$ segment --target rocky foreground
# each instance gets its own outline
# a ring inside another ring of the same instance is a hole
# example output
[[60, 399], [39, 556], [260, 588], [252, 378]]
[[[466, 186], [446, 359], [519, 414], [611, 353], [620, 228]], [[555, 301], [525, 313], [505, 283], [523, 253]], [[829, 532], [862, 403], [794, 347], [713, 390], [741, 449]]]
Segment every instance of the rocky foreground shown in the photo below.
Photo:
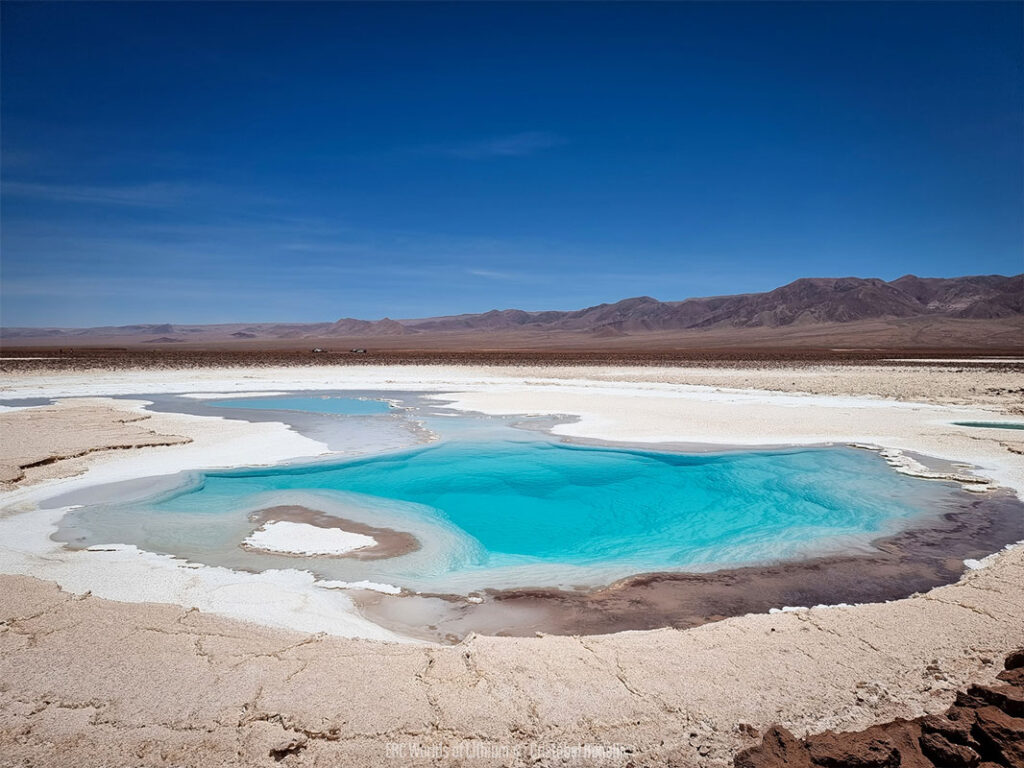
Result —
[[784, 728], [776, 726], [767, 732], [761, 745], [741, 752], [735, 759], [735, 768], [798, 768], [852, 766], [863, 768], [888, 768], [898, 766], [909, 768], [990, 768], [997, 766], [1024, 767], [1024, 652], [1023, 648], [1008, 655], [995, 685], [973, 685], [957, 695], [955, 703], [942, 714], [925, 716], [910, 720], [899, 719], [857, 732], [837, 733], [829, 731], [800, 740]]

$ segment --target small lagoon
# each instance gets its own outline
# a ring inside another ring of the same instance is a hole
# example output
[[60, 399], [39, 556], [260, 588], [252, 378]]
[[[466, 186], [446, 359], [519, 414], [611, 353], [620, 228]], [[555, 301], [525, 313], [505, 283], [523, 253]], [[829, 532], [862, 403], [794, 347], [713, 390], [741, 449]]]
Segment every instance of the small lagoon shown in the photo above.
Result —
[[251, 410], [278, 410], [337, 415], [371, 415], [385, 413], [392, 409], [389, 403], [380, 400], [346, 397], [329, 396], [313, 397], [273, 396], [238, 398], [210, 401], [208, 404], [214, 407]]
[[[545, 586], [594, 586], [636, 573], [660, 571], [702, 571], [816, 555], [867, 550], [873, 540], [952, 507], [959, 491], [951, 484], [925, 481], [893, 472], [875, 452], [844, 447], [820, 447], [691, 454], [563, 443], [547, 435], [514, 428], [512, 420], [480, 416], [440, 414], [421, 404], [399, 418], [415, 419], [440, 440], [372, 455], [311, 464], [197, 473], [182, 476], [175, 489], [132, 503], [92, 503], [65, 516], [57, 538], [78, 547], [123, 542], [209, 564], [241, 569], [303, 568], [323, 579], [382, 582], [413, 590], [467, 592], [488, 587]], [[313, 558], [245, 551], [238, 545], [254, 530], [253, 513], [280, 505], [298, 505], [343, 519], [409, 533], [420, 541], [420, 550], [389, 559]], [[222, 408], [297, 410], [356, 420], [371, 442], [375, 418], [385, 425], [404, 412], [379, 399], [304, 397], [253, 397], [209, 403]]]

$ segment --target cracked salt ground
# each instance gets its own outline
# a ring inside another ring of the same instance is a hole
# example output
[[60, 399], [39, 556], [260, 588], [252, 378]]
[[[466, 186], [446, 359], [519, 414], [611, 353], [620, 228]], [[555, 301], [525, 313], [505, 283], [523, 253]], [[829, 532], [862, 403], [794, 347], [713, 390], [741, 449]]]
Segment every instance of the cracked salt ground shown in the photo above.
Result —
[[[999, 555], [998, 565], [972, 573], [960, 584], [897, 603], [736, 618], [682, 633], [671, 630], [597, 637], [521, 639], [474, 637], [454, 647], [409, 647], [277, 631], [165, 606], [118, 604], [91, 597], [72, 598], [43, 583], [22, 577], [1, 577], [0, 696], [5, 754], [27, 759], [69, 739], [92, 753], [116, 761], [159, 740], [168, 760], [273, 762], [272, 751], [291, 761], [345, 760], [368, 766], [389, 764], [384, 749], [392, 742], [517, 744], [603, 741], [628, 743], [638, 761], [660, 764], [725, 766], [736, 749], [756, 742], [752, 734], [779, 720], [793, 731], [860, 728], [880, 719], [936, 712], [946, 707], [948, 692], [972, 681], [989, 682], [997, 670], [979, 660], [998, 657], [1021, 639], [1024, 607], [1011, 598], [1024, 572], [1024, 557], [1016, 550]], [[943, 680], [921, 677], [930, 665], [942, 669]], [[55, 698], [52, 670], [59, 670], [61, 695]], [[143, 689], [129, 680], [147, 680]]]

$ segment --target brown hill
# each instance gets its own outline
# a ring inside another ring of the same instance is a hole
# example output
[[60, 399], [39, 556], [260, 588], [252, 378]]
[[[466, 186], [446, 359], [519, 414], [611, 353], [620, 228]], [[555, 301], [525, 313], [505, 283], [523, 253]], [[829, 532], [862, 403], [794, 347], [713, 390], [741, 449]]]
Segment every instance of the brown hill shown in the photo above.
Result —
[[326, 335], [347, 337], [358, 336], [374, 336], [401, 335], [414, 331], [387, 317], [378, 321], [369, 321], [350, 318], [342, 318], [336, 322], [326, 331]]
[[0, 334], [6, 347], [121, 346], [139, 344], [282, 346], [292, 348], [329, 345], [366, 346], [382, 349], [451, 349], [600, 348], [668, 349], [735, 346], [868, 347], [887, 348], [940, 347], [1017, 348], [1024, 333], [1024, 275], [1009, 277], [996, 275], [949, 278], [924, 278], [908, 275], [889, 282], [874, 278], [803, 278], [765, 293], [695, 298], [667, 303], [645, 295], [574, 311], [493, 310], [483, 313], [407, 320], [342, 318], [332, 323], [263, 323], [208, 325], [138, 325], [80, 329], [56, 328], [6, 328]]
[[909, 275], [889, 283], [876, 278], [803, 278], [769, 292], [666, 302], [643, 296], [569, 312], [525, 312], [521, 310], [493, 310], [488, 313], [405, 321], [407, 325], [420, 330], [441, 331], [537, 329], [591, 331], [607, 326], [628, 333], [652, 331], [729, 327], [740, 328], [766, 327], [775, 328], [796, 324], [843, 323], [867, 320], [936, 316], [988, 319], [1010, 317], [1024, 313], [1024, 277], [985, 276], [954, 278], [919, 278]]

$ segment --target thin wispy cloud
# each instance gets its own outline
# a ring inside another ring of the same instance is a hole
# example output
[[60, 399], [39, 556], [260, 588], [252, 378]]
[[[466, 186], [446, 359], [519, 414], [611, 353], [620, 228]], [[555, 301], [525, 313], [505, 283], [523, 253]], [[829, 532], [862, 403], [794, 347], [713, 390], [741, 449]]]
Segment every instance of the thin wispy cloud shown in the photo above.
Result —
[[27, 168], [36, 164], [41, 154], [40, 152], [23, 150], [12, 148], [5, 148], [0, 158], [0, 162], [5, 170], [9, 170], [13, 168]]
[[324, 243], [310, 242], [292, 242], [281, 244], [280, 250], [292, 253], [315, 255], [339, 255], [346, 254], [351, 255], [370, 254], [371, 250], [366, 243], [351, 243], [329, 242]]
[[492, 280], [514, 282], [521, 282], [529, 280], [529, 276], [521, 273], [509, 272], [494, 270], [473, 268], [465, 271], [472, 276]]
[[445, 145], [435, 145], [425, 149], [429, 153], [467, 159], [478, 159], [508, 157], [524, 157], [565, 144], [565, 140], [556, 134], [542, 131], [529, 131]]
[[11, 181], [3, 183], [1, 189], [4, 197], [27, 198], [51, 202], [150, 207], [163, 207], [176, 205], [188, 199], [198, 191], [193, 185], [161, 182], [126, 185], [70, 185]]

